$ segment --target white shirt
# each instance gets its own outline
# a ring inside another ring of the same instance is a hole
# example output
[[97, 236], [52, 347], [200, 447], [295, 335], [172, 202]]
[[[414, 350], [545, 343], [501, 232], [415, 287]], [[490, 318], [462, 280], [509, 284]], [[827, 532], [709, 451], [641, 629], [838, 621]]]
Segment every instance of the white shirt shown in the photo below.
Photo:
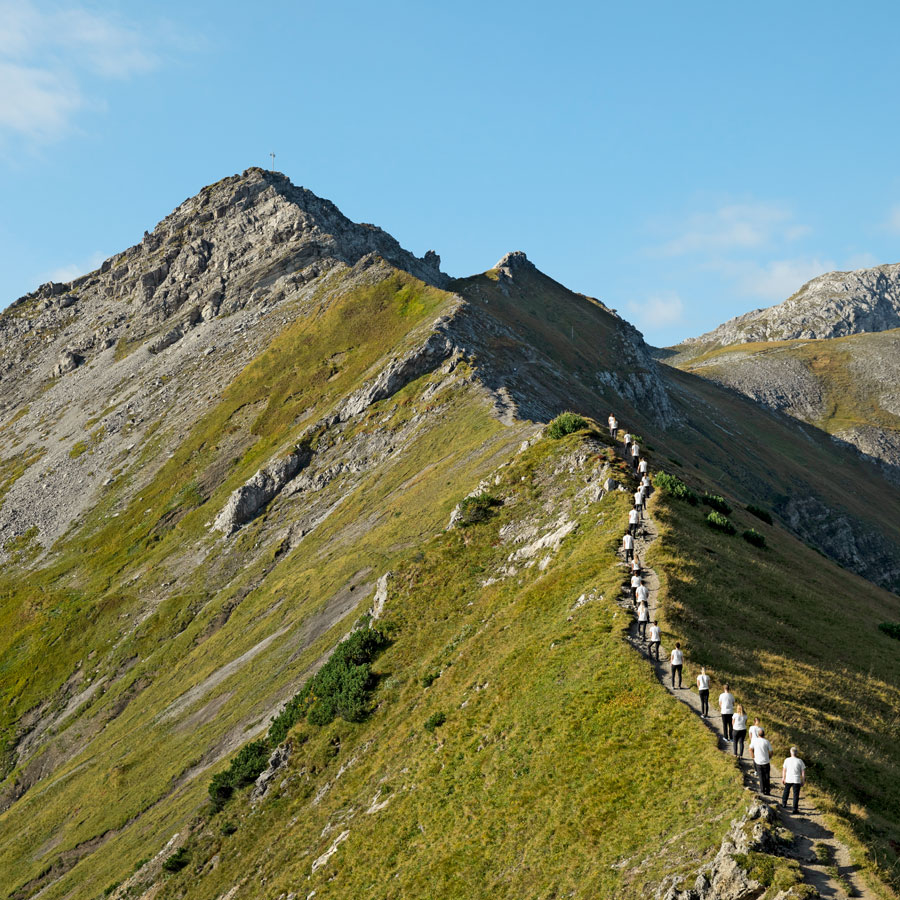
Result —
[[657, 625], [652, 625], [650, 629], [650, 640], [657, 642], [661, 640], [661, 636], [660, 629]]
[[647, 607], [645, 603], [640, 603], [638, 607], [637, 613], [638, 621], [644, 622], [648, 621], [649, 616]]
[[610, 427], [615, 427], [617, 423], [615, 416], [611, 415], [610, 415], [608, 419], [608, 423]]
[[626, 445], [630, 443], [632, 439], [632, 435], [630, 433], [626, 433], [624, 436], [624, 441]]
[[623, 547], [626, 549], [632, 549], [634, 542], [633, 537], [630, 533], [623, 536]]
[[748, 716], [735, 713], [732, 720], [732, 727], [734, 731], [742, 731], [746, 729], [747, 717]]
[[709, 676], [702, 673], [697, 676], [697, 684], [699, 690], [708, 690], [710, 683]]
[[638, 514], [636, 510], [632, 509], [629, 513], [629, 524], [638, 524]]
[[634, 503], [636, 507], [642, 505], [643, 495], [642, 490], [637, 490], [634, 495]]
[[640, 454], [640, 446], [637, 442], [633, 442], [631, 448], [631, 455], [634, 457], [638, 457]]
[[645, 474], [641, 481], [642, 486], [649, 489], [651, 485], [651, 482], [648, 475]]
[[644, 585], [642, 584], [637, 587], [636, 592], [636, 598], [640, 603], [642, 600], [645, 604], [649, 597], [649, 589]]
[[671, 651], [670, 661], [672, 665], [679, 665], [683, 664], [683, 652], [677, 648]]
[[798, 757], [789, 757], [784, 760], [783, 767], [786, 783], [802, 783], [805, 769], [805, 763]]
[[641, 576], [637, 574], [633, 574], [631, 578], [631, 587], [637, 589], [641, 584]]
[[748, 733], [750, 734], [751, 741], [758, 736], [762, 726], [754, 725], [750, 726]]
[[723, 692], [720, 696], [718, 702], [719, 702], [720, 712], [723, 714], [730, 714], [734, 713], [735, 699], [734, 695], [729, 692]]
[[649, 467], [647, 460], [642, 460], [639, 465], [639, 471], [642, 473], [647, 473]]
[[772, 751], [772, 747], [770, 743], [766, 738], [757, 736], [752, 739], [750, 743], [750, 749], [752, 750], [755, 763], [762, 765], [770, 763], [770, 759]]

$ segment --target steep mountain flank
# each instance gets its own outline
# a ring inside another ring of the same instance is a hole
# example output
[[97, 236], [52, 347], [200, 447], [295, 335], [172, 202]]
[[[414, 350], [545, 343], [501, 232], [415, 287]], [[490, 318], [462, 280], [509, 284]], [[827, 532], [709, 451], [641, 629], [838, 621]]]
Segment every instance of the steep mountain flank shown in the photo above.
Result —
[[686, 355], [732, 344], [801, 339], [824, 339], [863, 333], [879, 332], [900, 327], [900, 263], [847, 272], [827, 273], [810, 281], [783, 303], [764, 309], [759, 309], [735, 318], [699, 337], [690, 339], [675, 348]]
[[[333, 206], [275, 174], [253, 169], [204, 189], [133, 247], [75, 283], [44, 286], [0, 315], [4, 365], [0, 425], [0, 772], [0, 888], [9, 897], [166, 896], [243, 897], [460, 894], [649, 896], [668, 874], [687, 879], [713, 857], [744, 803], [740, 782], [685, 713], [669, 707], [623, 642], [617, 556], [628, 496], [610, 483], [631, 484], [604, 437], [587, 427], [557, 442], [541, 436], [544, 422], [568, 408], [602, 421], [611, 410], [642, 436], [655, 467], [687, 472], [710, 490], [773, 508], [786, 579], [803, 540], [871, 579], [864, 583], [818, 555], [822, 591], [859, 582], [868, 608], [894, 615], [897, 599], [874, 585], [900, 586], [900, 493], [832, 440], [701, 378], [658, 365], [636, 330], [595, 299], [567, 290], [515, 252], [481, 275], [450, 281], [432, 253], [418, 260], [379, 229], [347, 221]], [[253, 740], [266, 735], [273, 718], [330, 659], [342, 637], [375, 621], [385, 632], [373, 670], [354, 669], [345, 685], [359, 715], [294, 722], [264, 764], [262, 783], [210, 810], [207, 788]], [[857, 606], [829, 609], [838, 626], [856, 627]], [[854, 652], [845, 665], [862, 673], [869, 661]], [[886, 803], [877, 812], [888, 829], [896, 824]]]

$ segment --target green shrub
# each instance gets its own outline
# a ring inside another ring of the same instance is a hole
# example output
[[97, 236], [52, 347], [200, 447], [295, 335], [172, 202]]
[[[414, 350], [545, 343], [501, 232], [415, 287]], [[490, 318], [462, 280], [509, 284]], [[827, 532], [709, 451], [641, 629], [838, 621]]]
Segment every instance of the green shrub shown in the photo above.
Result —
[[745, 509], [756, 517], [769, 525], [773, 525], [773, 519], [770, 513], [763, 508], [752, 504], [748, 504]]
[[421, 680], [422, 686], [426, 688], [430, 687], [433, 682], [439, 677], [440, 677], [440, 673], [431, 672], [423, 676]]
[[228, 821], [221, 824], [219, 829], [222, 835], [227, 836], [234, 834], [237, 830], [237, 826], [235, 823]]
[[459, 505], [459, 516], [457, 520], [458, 524], [463, 527], [485, 521], [491, 516], [493, 507], [500, 505], [500, 501], [489, 493], [483, 492], [477, 495], [464, 498]]
[[755, 546], [762, 548], [766, 547], [766, 539], [762, 534], [753, 529], [747, 529], [742, 532], [742, 537], [749, 543]]
[[715, 529], [730, 535], [736, 534], [736, 529], [733, 524], [729, 521], [727, 517], [716, 511], [712, 511], [707, 516], [706, 521], [709, 526]]
[[554, 418], [549, 424], [547, 430], [547, 435], [552, 439], [557, 440], [562, 438], [567, 435], [589, 427], [589, 423], [582, 416], [570, 411], [566, 411]]
[[719, 495], [713, 495], [705, 492], [702, 497], [703, 504], [727, 516], [732, 512], [732, 509], [725, 499]]
[[387, 644], [387, 638], [381, 630], [366, 627], [356, 630], [337, 646], [333, 654], [323, 666], [286, 705], [272, 721], [268, 734], [269, 745], [275, 747], [283, 741], [291, 727], [305, 717], [314, 725], [329, 724], [337, 715], [349, 721], [359, 721], [365, 714], [368, 697], [373, 681], [369, 664]]
[[679, 477], [662, 472], [654, 474], [653, 481], [654, 486], [665, 494], [677, 499], [685, 501], [692, 505], [696, 506], [699, 501], [698, 497]]
[[900, 623], [885, 622], [879, 624], [879, 630], [891, 637], [900, 640]]
[[189, 861], [189, 853], [185, 847], [180, 847], [162, 863], [162, 867], [164, 871], [171, 873], [178, 872], [187, 866]]
[[266, 740], [258, 740], [245, 745], [232, 760], [228, 770], [216, 774], [211, 781], [208, 790], [211, 801], [215, 810], [220, 810], [236, 790], [254, 782], [267, 765], [271, 747]]
[[424, 727], [429, 733], [433, 733], [435, 730], [446, 722], [446, 715], [442, 712], [439, 711], [432, 714], [424, 723]]

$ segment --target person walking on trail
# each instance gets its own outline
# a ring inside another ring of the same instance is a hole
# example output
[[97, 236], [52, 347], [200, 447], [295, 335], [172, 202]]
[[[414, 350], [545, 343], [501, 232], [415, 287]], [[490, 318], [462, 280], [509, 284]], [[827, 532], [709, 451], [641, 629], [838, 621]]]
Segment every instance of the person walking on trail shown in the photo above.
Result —
[[642, 566], [639, 558], [636, 554], [631, 562], [631, 568], [632, 574], [641, 574], [642, 570]]
[[710, 681], [709, 677], [706, 673], [705, 667], [701, 667], [701, 671], [696, 680], [701, 706], [701, 717], [707, 718], [709, 714], [709, 701]]
[[676, 641], [675, 649], [672, 650], [670, 657], [672, 687], [675, 688], [675, 679], [677, 673], [678, 683], [677, 688], [681, 690], [682, 686], [683, 652], [680, 647], [680, 643]]
[[638, 488], [638, 489], [634, 494], [634, 507], [637, 511], [640, 518], [643, 514], [643, 494], [642, 489]]
[[770, 743], [765, 737], [765, 730], [760, 728], [756, 737], [751, 740], [750, 744], [759, 787], [759, 792], [768, 795], [770, 791], [770, 762], [773, 749]]
[[632, 602], [637, 603], [637, 591], [642, 582], [641, 576], [637, 574], [633, 574], [630, 581]]
[[632, 463], [636, 472], [639, 464], [640, 454], [640, 445], [636, 441], [632, 441], [631, 449]]
[[741, 704], [736, 704], [735, 711], [732, 721], [732, 729], [733, 747], [735, 756], [739, 758], [743, 758], [744, 745], [746, 736], [747, 721], [747, 717]]
[[655, 655], [656, 660], [659, 661], [659, 652], [661, 641], [661, 632], [657, 620], [654, 620], [650, 628], [649, 654], [652, 656]]
[[628, 521], [629, 525], [629, 531], [633, 536], [637, 531], [639, 520], [639, 514], [637, 510], [633, 508], [629, 513]]
[[613, 438], [615, 438], [617, 433], [618, 427], [618, 423], [616, 418], [614, 414], [610, 414], [608, 418], [608, 423], [610, 435]]
[[793, 745], [790, 749], [790, 756], [784, 759], [782, 770], [782, 782], [783, 786], [782, 807], [787, 807], [789, 794], [793, 791], [793, 798], [792, 813], [798, 814], [799, 794], [801, 786], [805, 784], [805, 764], [798, 754], [797, 748]]
[[642, 640], [646, 640], [646, 634], [649, 617], [649, 611], [645, 601], [641, 600], [638, 604], [637, 611], [638, 635]]
[[633, 436], [629, 433], [626, 432], [624, 436], [624, 444], [626, 456], [628, 455]]
[[629, 525], [629, 530], [623, 537], [623, 548], [625, 555], [626, 562], [631, 559], [633, 559], [634, 553], [634, 539], [631, 532], [631, 528]]
[[732, 739], [732, 720], [735, 707], [735, 697], [730, 691], [729, 685], [725, 684], [724, 690], [720, 695], [718, 701], [722, 720], [724, 740], [728, 741]]
[[638, 471], [640, 475], [645, 476], [648, 474], [649, 466], [648, 460], [645, 458], [641, 458], [638, 467]]
[[648, 474], [644, 474], [641, 480], [641, 485], [646, 491], [649, 495], [652, 486], [650, 478]]
[[758, 737], [763, 730], [760, 724], [760, 720], [757, 716], [754, 720], [754, 724], [749, 728], [749, 737], [751, 741], [756, 737]]
[[642, 602], [647, 605], [649, 605], [649, 589], [643, 582], [636, 588], [636, 598], [638, 603]]

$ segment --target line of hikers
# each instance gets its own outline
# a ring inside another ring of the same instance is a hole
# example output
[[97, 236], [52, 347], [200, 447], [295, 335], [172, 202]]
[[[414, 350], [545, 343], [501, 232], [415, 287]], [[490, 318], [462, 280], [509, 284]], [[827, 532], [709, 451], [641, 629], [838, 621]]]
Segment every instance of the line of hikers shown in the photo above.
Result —
[[[651, 489], [648, 460], [641, 456], [640, 444], [637, 437], [627, 432], [624, 436], [626, 461], [630, 462], [640, 479], [628, 520], [628, 527], [622, 542], [626, 563], [630, 563], [630, 588], [632, 602], [636, 609], [638, 638], [646, 643], [649, 624], [648, 655], [660, 662], [661, 629], [657, 620], [650, 621], [649, 589], [643, 582], [641, 561], [635, 553], [635, 538], [645, 514], [646, 505]], [[732, 743], [734, 755], [742, 761], [748, 732], [750, 737], [748, 747], [755, 769], [759, 791], [767, 795], [771, 793], [770, 772], [773, 749], [758, 718], [747, 728], [747, 715], [726, 683], [718, 701], [723, 729], [723, 741]], [[783, 806], [787, 808], [789, 796], [793, 794], [792, 812], [797, 815], [800, 787], [806, 782], [805, 765], [795, 746], [782, 764]], [[679, 641], [670, 653], [671, 683], [673, 690], [683, 689], [682, 679], [684, 655]], [[703, 719], [709, 718], [710, 679], [703, 666], [696, 679]], [[610, 437], [618, 439], [618, 420], [611, 414], [608, 420]]]

